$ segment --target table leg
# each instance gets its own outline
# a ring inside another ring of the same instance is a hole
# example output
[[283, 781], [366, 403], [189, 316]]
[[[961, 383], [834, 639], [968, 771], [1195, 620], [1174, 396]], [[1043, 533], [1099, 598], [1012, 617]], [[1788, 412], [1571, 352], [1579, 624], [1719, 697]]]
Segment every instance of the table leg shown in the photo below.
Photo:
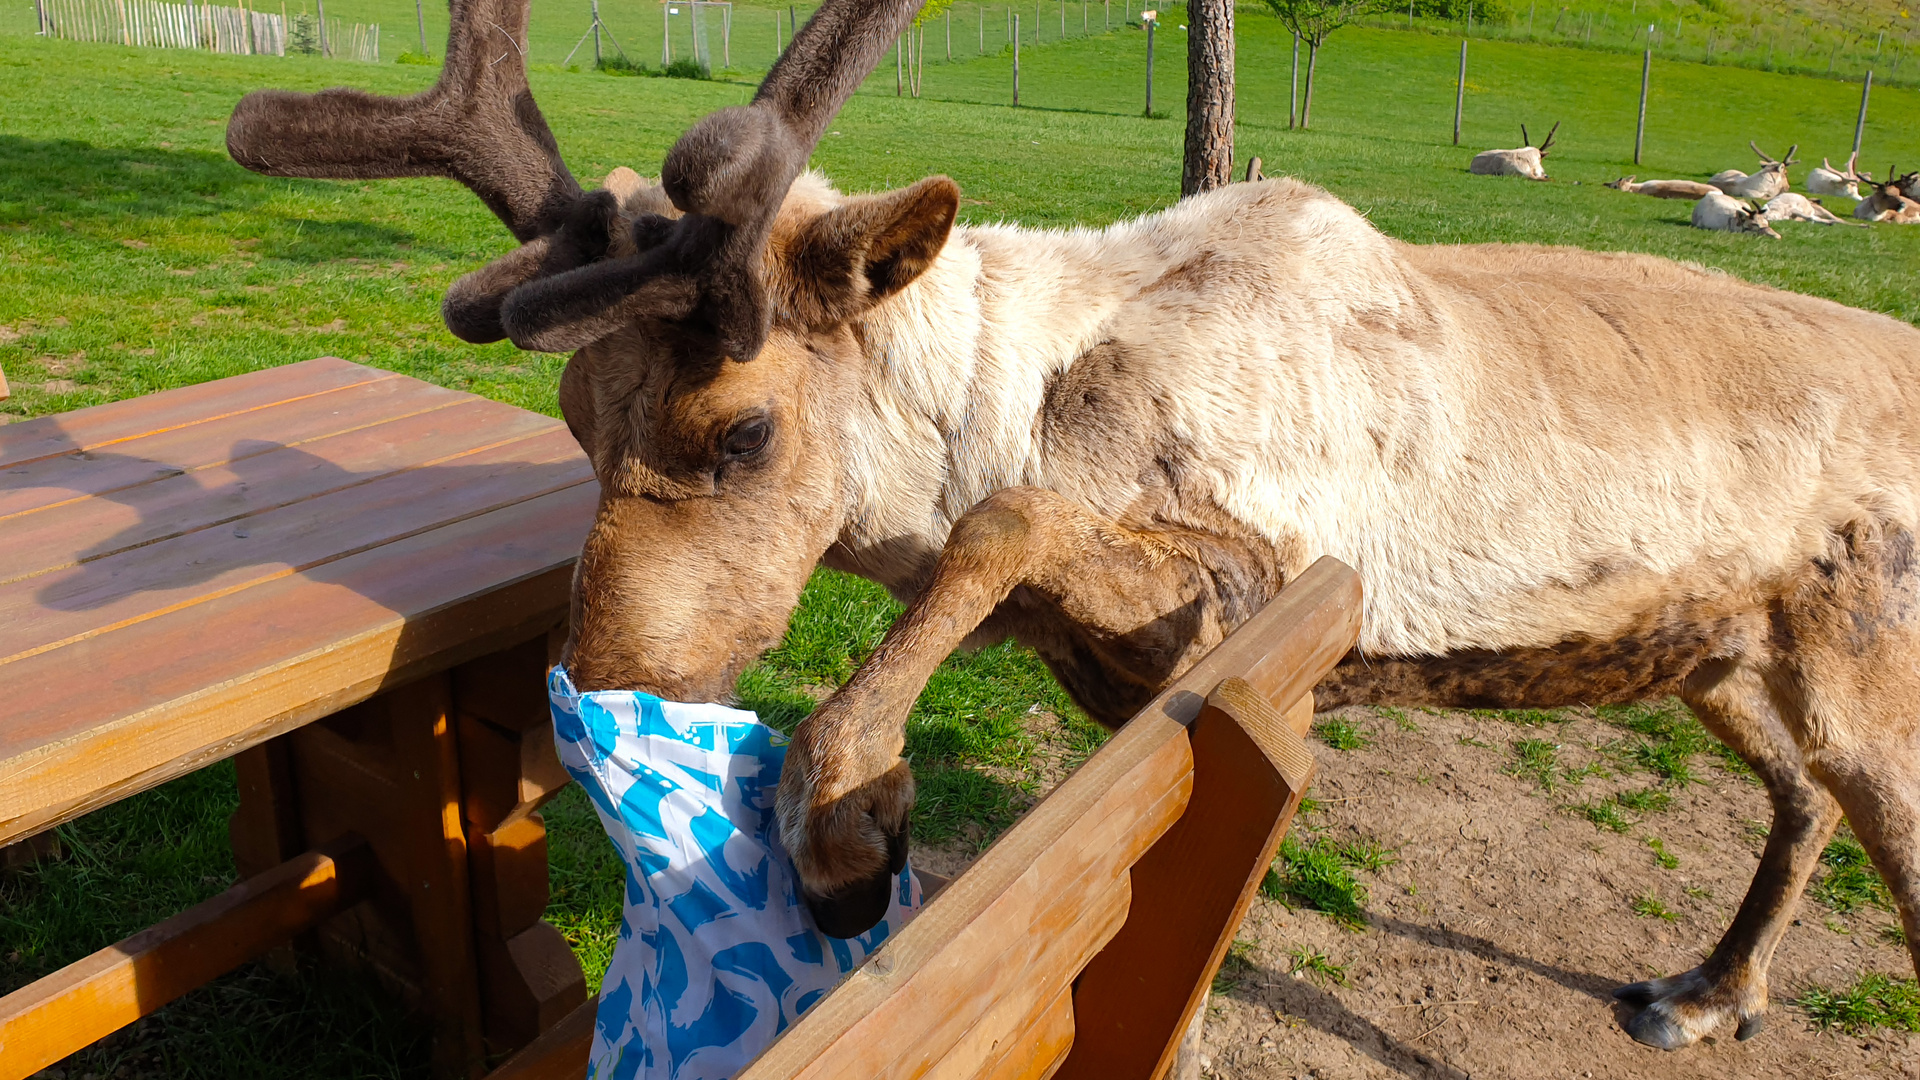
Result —
[[331, 959], [368, 967], [405, 1002], [434, 1018], [434, 1073], [443, 1079], [479, 1076], [488, 1057], [514, 1051], [560, 1020], [586, 997], [583, 973], [560, 933], [541, 920], [548, 898], [545, 828], [537, 809], [568, 782], [554, 752], [543, 686], [549, 643], [544, 637], [392, 690], [238, 756], [241, 807], [230, 827], [241, 874], [256, 874], [300, 852], [350, 833], [367, 838], [383, 871], [375, 897], [327, 923], [318, 934], [320, 950]]
[[454, 709], [458, 719], [465, 818], [486, 1039], [489, 1051], [502, 1054], [522, 1047], [565, 1017], [587, 997], [583, 972], [563, 936], [541, 918], [549, 899], [546, 831], [538, 809], [570, 781], [555, 752], [544, 684], [550, 649], [559, 643], [541, 639], [461, 666], [453, 671]]

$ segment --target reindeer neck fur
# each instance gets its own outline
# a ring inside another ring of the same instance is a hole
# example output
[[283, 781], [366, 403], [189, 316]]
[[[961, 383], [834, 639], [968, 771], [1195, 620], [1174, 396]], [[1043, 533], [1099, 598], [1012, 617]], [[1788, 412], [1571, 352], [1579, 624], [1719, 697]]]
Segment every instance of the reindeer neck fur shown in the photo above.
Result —
[[[1886, 492], [1920, 490], [1918, 463], [1873, 430], [1912, 427], [1910, 355], [1920, 355], [1920, 332], [1905, 324], [1647, 257], [1516, 246], [1421, 248], [1386, 239], [1338, 199], [1305, 184], [1283, 180], [1231, 186], [1109, 229], [959, 228], [926, 275], [856, 326], [870, 369], [858, 415], [845, 425], [848, 521], [827, 561], [913, 596], [961, 514], [997, 489], [1018, 484], [1054, 489], [1125, 527], [1243, 537], [1270, 562], [1241, 576], [1257, 593], [1328, 553], [1360, 568], [1367, 585], [1363, 651], [1401, 656], [1546, 646], [1576, 638], [1612, 639], [1662, 607], [1794, 574], [1864, 507], [1912, 524], [1915, 507], [1885, 505]], [[1726, 356], [1726, 340], [1773, 341], [1760, 355]], [[1855, 355], [1847, 369], [1802, 358]]]

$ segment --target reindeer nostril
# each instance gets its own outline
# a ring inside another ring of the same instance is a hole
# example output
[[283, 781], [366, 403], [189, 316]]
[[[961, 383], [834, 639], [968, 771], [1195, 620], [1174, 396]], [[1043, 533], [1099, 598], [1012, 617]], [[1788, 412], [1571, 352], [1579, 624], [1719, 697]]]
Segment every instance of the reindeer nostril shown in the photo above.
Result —
[[842, 939], [851, 939], [870, 930], [886, 916], [892, 897], [895, 875], [891, 873], [880, 873], [862, 880], [851, 882], [830, 893], [817, 893], [802, 886], [801, 895], [819, 930], [827, 936]]

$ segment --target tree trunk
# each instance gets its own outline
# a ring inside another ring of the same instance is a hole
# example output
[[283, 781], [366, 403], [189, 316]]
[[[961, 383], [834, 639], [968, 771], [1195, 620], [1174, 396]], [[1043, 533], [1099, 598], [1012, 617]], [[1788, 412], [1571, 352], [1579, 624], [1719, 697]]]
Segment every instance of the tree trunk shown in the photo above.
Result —
[[1229, 184], [1234, 138], [1234, 0], [1191, 0], [1188, 7], [1189, 29], [1189, 81], [1182, 181], [1183, 198]]
[[1310, 39], [1305, 89], [1302, 102], [1300, 128], [1304, 130], [1310, 128], [1312, 98], [1314, 89], [1318, 50], [1321, 44], [1318, 39]]

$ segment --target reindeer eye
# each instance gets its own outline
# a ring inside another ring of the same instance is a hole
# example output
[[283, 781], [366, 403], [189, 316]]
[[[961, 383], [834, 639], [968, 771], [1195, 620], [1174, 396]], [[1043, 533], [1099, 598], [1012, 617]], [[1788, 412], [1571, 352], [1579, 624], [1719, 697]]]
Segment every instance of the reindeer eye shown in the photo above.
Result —
[[722, 446], [729, 457], [740, 458], [751, 456], [763, 449], [769, 440], [772, 426], [769, 420], [763, 417], [755, 417], [737, 424], [726, 436]]

